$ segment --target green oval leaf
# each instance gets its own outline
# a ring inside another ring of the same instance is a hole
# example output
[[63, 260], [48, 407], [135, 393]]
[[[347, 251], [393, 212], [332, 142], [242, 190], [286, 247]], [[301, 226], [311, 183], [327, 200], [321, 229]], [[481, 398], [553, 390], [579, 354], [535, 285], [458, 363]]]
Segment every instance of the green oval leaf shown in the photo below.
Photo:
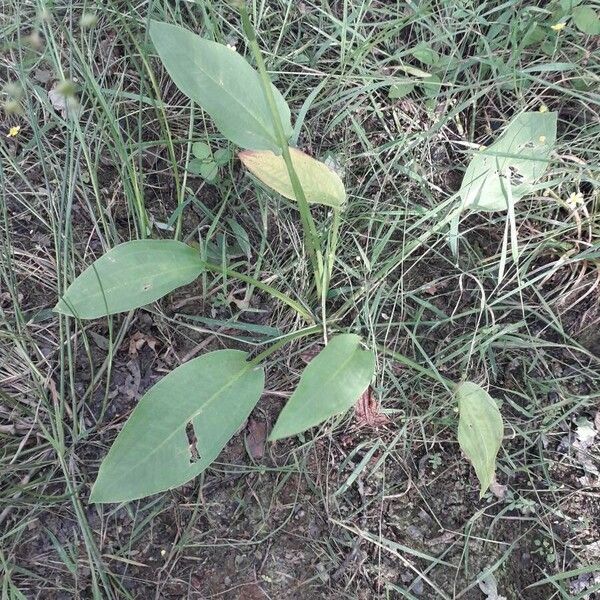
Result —
[[192, 145], [192, 152], [194, 156], [198, 159], [203, 160], [210, 158], [212, 156], [212, 152], [210, 147], [207, 143], [203, 142], [197, 142]]
[[408, 81], [393, 84], [390, 88], [387, 96], [391, 99], [399, 99], [403, 98], [409, 94], [413, 91], [415, 87], [415, 83]]
[[516, 202], [533, 190], [533, 185], [546, 171], [550, 155], [556, 140], [557, 113], [526, 112], [520, 114], [511, 121], [501, 136], [494, 144], [474, 154], [466, 170], [460, 190], [463, 207], [478, 211], [498, 211], [507, 209], [509, 200]]
[[372, 379], [375, 367], [375, 357], [373, 352], [361, 349], [359, 336], [352, 334], [343, 334], [332, 338], [328, 344], [309, 364], [302, 375], [298, 386], [284, 407], [269, 438], [272, 441], [300, 433], [318, 424], [335, 415], [341, 414], [350, 409], [368, 386]]
[[596, 9], [590, 5], [585, 5], [574, 8], [572, 17], [574, 23], [579, 30], [585, 34], [590, 35], [600, 35], [600, 18]]
[[432, 66], [439, 61], [439, 55], [430, 45], [425, 42], [421, 42], [411, 49], [410, 53], [418, 60], [423, 63], [429, 66]]
[[421, 82], [424, 94], [429, 98], [435, 99], [441, 91], [442, 87], [442, 82], [441, 78], [437, 75], [433, 74], [430, 78]]
[[[345, 202], [346, 194], [344, 186], [339, 176], [326, 165], [295, 148], [289, 148], [294, 168], [301, 184], [308, 203], [325, 205], [340, 209]], [[278, 156], [269, 151], [246, 151], [239, 153], [239, 158], [247, 169], [263, 183], [283, 196], [292, 200], [296, 199], [286, 165], [282, 156]]]
[[471, 382], [464, 382], [457, 386], [455, 393], [458, 402], [459, 412], [458, 438], [459, 444], [468, 459], [472, 463], [480, 483], [480, 498], [486, 492], [493, 480], [496, 466], [496, 457], [502, 443], [504, 427], [501, 414], [493, 398], [481, 387]]
[[264, 371], [247, 362], [248, 354], [237, 350], [222, 350], [209, 353], [182, 365], [161, 380], [144, 395], [134, 410], [103, 461], [89, 501], [98, 503], [130, 501], [179, 486], [198, 475], [214, 461], [230, 439], [242, 425], [260, 398], [264, 385]]
[[[242, 56], [227, 46], [201, 38], [185, 28], [151, 20], [150, 35], [155, 47], [167, 71], [179, 89], [191, 99], [199, 104], [212, 118], [220, 132], [228, 139], [242, 148], [280, 151], [271, 115], [263, 93], [259, 75]], [[292, 135], [289, 107], [280, 92], [273, 86], [275, 100], [287, 139]]]
[[91, 319], [130, 310], [151, 303], [177, 288], [193, 281], [203, 270], [203, 265], [196, 251], [185, 244], [174, 240], [137, 240], [118, 245], [98, 259], [76, 278], [55, 307], [54, 311], [83, 319]]

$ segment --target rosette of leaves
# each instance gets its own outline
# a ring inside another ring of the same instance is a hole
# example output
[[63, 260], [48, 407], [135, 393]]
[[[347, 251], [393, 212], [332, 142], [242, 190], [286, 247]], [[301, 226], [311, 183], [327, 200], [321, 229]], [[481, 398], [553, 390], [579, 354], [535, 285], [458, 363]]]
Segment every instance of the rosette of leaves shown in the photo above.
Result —
[[[220, 350], [204, 354], [174, 369], [142, 397], [103, 461], [91, 495], [92, 502], [125, 502], [170, 489], [185, 483], [209, 467], [246, 420], [263, 393], [264, 380], [264, 358], [290, 340], [323, 331], [321, 326], [311, 326], [314, 318], [305, 305], [252, 277], [203, 261], [196, 249], [177, 240], [139, 240], [120, 244], [96, 260], [71, 283], [56, 306], [55, 311], [77, 319], [92, 319], [142, 307], [189, 283], [208, 270], [227, 273], [257, 287], [289, 306], [310, 323], [306, 330], [289, 334], [255, 357], [242, 350]], [[239, 53], [224, 45], [200, 37], [182, 27], [152, 21], [150, 36], [163, 64], [179, 89], [206, 112], [225, 139], [244, 150], [239, 156], [258, 184], [297, 203], [305, 223], [309, 204], [326, 205], [338, 215], [347, 199], [341, 178], [325, 164], [298, 149], [287, 147], [292, 131], [290, 110], [282, 94], [269, 81], [263, 64], [258, 73]], [[375, 355], [355, 333], [335, 334], [308, 365], [269, 436], [273, 440], [302, 433], [348, 411], [371, 383], [375, 370]], [[206, 143], [196, 142], [188, 170], [214, 182], [219, 167], [231, 159], [224, 151], [213, 152]], [[498, 433], [497, 415], [489, 408], [473, 411], [471, 400], [459, 400], [461, 413], [468, 409], [468, 429], [484, 426]], [[487, 485], [495, 446], [486, 443], [486, 465], [474, 464], [483, 489]], [[469, 436], [463, 446], [473, 462], [481, 437]], [[495, 421], [486, 425], [478, 424], [478, 418]], [[256, 45], [256, 38], [250, 30], [249, 40]], [[248, 34], [248, 19], [243, 25]]]
[[192, 145], [192, 150], [193, 158], [189, 161], [187, 169], [191, 173], [201, 177], [211, 183], [217, 179], [220, 167], [227, 165], [231, 159], [231, 152], [226, 148], [218, 149], [214, 154], [208, 144], [204, 142], [197, 142]]

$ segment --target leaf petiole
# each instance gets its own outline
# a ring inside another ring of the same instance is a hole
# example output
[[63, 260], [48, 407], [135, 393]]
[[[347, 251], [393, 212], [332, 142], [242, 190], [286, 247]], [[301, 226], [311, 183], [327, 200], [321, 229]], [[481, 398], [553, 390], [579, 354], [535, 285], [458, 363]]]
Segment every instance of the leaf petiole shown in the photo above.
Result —
[[284, 303], [294, 310], [310, 323], [314, 323], [315, 319], [309, 310], [279, 290], [252, 277], [241, 273], [218, 264], [201, 261], [204, 268], [214, 273], [221, 273], [240, 280], [252, 285]]
[[261, 80], [262, 89], [270, 111], [277, 137], [277, 142], [281, 149], [283, 158], [285, 162], [293, 189], [297, 200], [306, 244], [314, 275], [317, 295], [321, 297], [324, 269], [323, 258], [318, 235], [303, 189], [292, 162], [288, 144], [274, 98], [270, 80], [266, 68], [262, 53], [258, 44], [255, 31], [250, 20], [246, 4], [241, 1], [239, 8], [243, 29], [254, 57]]
[[283, 336], [269, 347], [250, 360], [251, 365], [258, 365], [266, 358], [278, 350], [289, 342], [322, 332], [323, 328], [321, 325], [316, 325]]

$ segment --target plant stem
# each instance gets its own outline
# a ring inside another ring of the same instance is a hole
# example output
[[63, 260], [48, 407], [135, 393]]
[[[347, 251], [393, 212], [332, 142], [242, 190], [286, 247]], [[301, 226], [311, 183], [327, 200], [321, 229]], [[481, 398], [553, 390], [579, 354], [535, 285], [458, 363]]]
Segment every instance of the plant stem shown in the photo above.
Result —
[[[179, 212], [177, 216], [174, 239], [179, 240], [181, 237], [183, 218], [183, 205], [185, 201], [185, 195], [188, 173], [187, 168], [183, 174], [183, 180], [180, 186], [176, 189], [177, 195], [177, 208]], [[194, 104], [192, 101], [190, 108], [190, 116], [188, 130], [188, 140], [186, 155], [186, 164], [188, 164], [192, 146], [192, 140], [195, 116]], [[176, 172], [176, 181], [178, 181], [178, 177]]]
[[273, 93], [271, 81], [268, 75], [262, 53], [258, 44], [255, 31], [250, 20], [246, 5], [243, 1], [239, 7], [243, 30], [248, 40], [251, 51], [254, 57], [261, 80], [264, 95], [270, 111], [277, 138], [297, 202], [303, 227], [306, 246], [313, 270], [317, 294], [321, 295], [323, 276], [323, 260], [318, 233], [304, 192], [292, 162], [288, 144]]
[[322, 332], [322, 325], [315, 325], [315, 326], [297, 331], [284, 336], [274, 343], [268, 348], [249, 361], [251, 365], [256, 366], [266, 358], [291, 341]]
[[275, 288], [252, 277], [238, 272], [218, 264], [202, 261], [205, 269], [215, 273], [225, 274], [230, 277], [243, 281], [267, 293], [286, 304], [293, 309], [309, 323], [315, 323], [315, 319], [308, 309], [301, 305], [301, 304]]
[[333, 270], [334, 261], [337, 249], [339, 229], [341, 221], [341, 209], [333, 208], [333, 221], [328, 242], [325, 268], [323, 272], [323, 278], [321, 296], [321, 313], [323, 325], [324, 340], [327, 345], [327, 331], [326, 302]]

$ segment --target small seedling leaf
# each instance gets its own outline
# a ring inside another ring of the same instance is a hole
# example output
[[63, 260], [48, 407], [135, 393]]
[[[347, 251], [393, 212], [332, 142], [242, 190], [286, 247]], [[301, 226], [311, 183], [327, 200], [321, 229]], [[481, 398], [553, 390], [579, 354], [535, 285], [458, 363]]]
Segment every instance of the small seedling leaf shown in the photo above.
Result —
[[431, 66], [437, 63], [439, 59], [438, 53], [434, 50], [425, 42], [421, 42], [414, 47], [411, 51], [411, 54], [418, 60], [424, 64]]
[[[279, 151], [279, 146], [271, 115], [261, 87], [259, 75], [240, 54], [225, 45], [204, 39], [182, 27], [151, 20], [150, 35], [155, 47], [170, 76], [181, 91], [198, 104], [210, 115], [220, 132], [230, 141], [243, 148]], [[284, 134], [288, 139], [292, 134], [289, 107], [280, 92], [273, 86], [273, 94], [284, 129]]]
[[[339, 176], [326, 165], [298, 149], [290, 148], [290, 152], [293, 165], [301, 184], [308, 203], [317, 204], [340, 208], [344, 205], [346, 198], [346, 192], [342, 181]], [[296, 199], [283, 156], [278, 156], [269, 151], [243, 151], [238, 156], [246, 168], [264, 184], [292, 201]]]
[[192, 152], [197, 159], [207, 159], [212, 156], [212, 152], [209, 145], [204, 142], [195, 142], [192, 147]]
[[441, 78], [437, 75], [432, 75], [430, 78], [422, 82], [421, 83], [424, 93], [428, 98], [433, 99], [437, 98], [442, 88], [442, 82]]
[[474, 468], [480, 483], [480, 498], [484, 495], [494, 479], [496, 464], [496, 457], [501, 445], [503, 437], [503, 421], [499, 409], [492, 397], [480, 386], [471, 382], [465, 382], [458, 385], [455, 392], [459, 409], [458, 439], [460, 447]]
[[415, 85], [413, 82], [400, 82], [392, 85], [389, 90], [388, 95], [389, 99], [400, 99], [411, 93], [414, 89]]
[[460, 190], [463, 207], [477, 211], [495, 211], [506, 210], [510, 199], [516, 202], [532, 191], [534, 183], [541, 178], [548, 166], [550, 155], [556, 140], [557, 113], [526, 112], [520, 114], [511, 121], [497, 141], [489, 147], [474, 154], [466, 170]]
[[214, 159], [218, 166], [223, 166], [228, 163], [231, 159], [232, 155], [228, 148], [222, 148], [217, 150], [214, 154]]
[[187, 168], [189, 172], [195, 175], [200, 175], [201, 169], [205, 163], [205, 159], [194, 158], [189, 161]]
[[323, 422], [330, 417], [344, 413], [353, 406], [368, 386], [373, 376], [375, 367], [375, 357], [373, 352], [361, 349], [359, 336], [352, 334], [343, 334], [332, 338], [328, 344], [308, 365], [302, 375], [298, 386], [283, 409], [270, 436], [271, 441], [297, 434]]
[[238, 223], [233, 219], [227, 219], [228, 225], [232, 232], [239, 247], [248, 258], [250, 258], [252, 253], [252, 245], [249, 238], [248, 234], [244, 228]]
[[218, 167], [216, 163], [212, 161], [205, 162], [200, 166], [199, 170], [199, 174], [205, 179], [210, 182], [214, 181], [216, 179], [218, 172]]
[[538, 23], [534, 21], [530, 26], [523, 36], [521, 43], [523, 47], [528, 47], [532, 45], [539, 44], [544, 41], [548, 33], [547, 29]]
[[189, 283], [198, 277], [203, 270], [203, 265], [197, 253], [193, 248], [175, 240], [137, 240], [118, 245], [98, 259], [78, 276], [68, 288], [62, 298], [54, 308], [56, 312], [84, 319], [91, 319], [130, 310], [150, 303], [162, 297], [173, 290]]
[[576, 27], [583, 33], [589, 35], [600, 35], [600, 18], [595, 8], [589, 5], [577, 6], [573, 11], [573, 21]]
[[101, 465], [97, 479], [92, 490], [90, 501], [97, 503], [130, 501], [182, 485], [206, 469], [218, 456], [229, 440], [241, 427], [260, 398], [264, 385], [264, 371], [247, 363], [248, 353], [235, 350], [220, 350], [203, 355], [178, 367], [149, 390], [138, 403]]

